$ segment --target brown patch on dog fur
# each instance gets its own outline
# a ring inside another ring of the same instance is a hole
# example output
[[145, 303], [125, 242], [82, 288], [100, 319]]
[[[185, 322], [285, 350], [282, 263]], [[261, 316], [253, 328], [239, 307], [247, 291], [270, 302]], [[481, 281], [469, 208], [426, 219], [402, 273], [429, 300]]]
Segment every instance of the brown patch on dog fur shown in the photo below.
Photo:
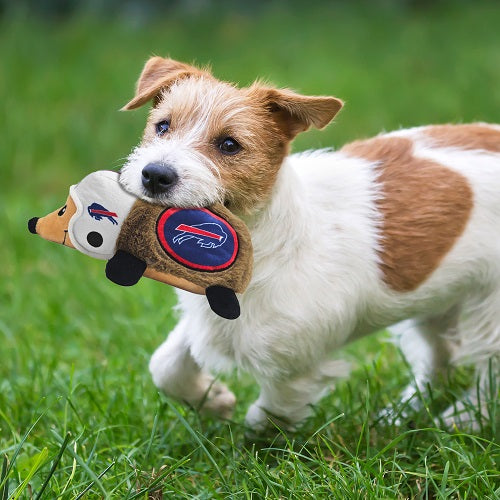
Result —
[[377, 137], [364, 141], [358, 141], [347, 145], [341, 150], [350, 155], [378, 163], [377, 169], [383, 194], [377, 205], [382, 215], [382, 236], [380, 254], [381, 261], [380, 265], [385, 283], [394, 290], [401, 292], [407, 292], [415, 289], [430, 276], [464, 230], [473, 204], [473, 194], [467, 180], [461, 175], [435, 162], [413, 156], [413, 144], [409, 139], [397, 137]]
[[486, 125], [478, 124], [473, 124], [469, 125], [442, 125], [426, 127], [422, 132], [433, 140], [433, 144], [437, 147], [457, 147], [463, 149], [474, 149], [495, 152], [500, 152], [500, 130]]

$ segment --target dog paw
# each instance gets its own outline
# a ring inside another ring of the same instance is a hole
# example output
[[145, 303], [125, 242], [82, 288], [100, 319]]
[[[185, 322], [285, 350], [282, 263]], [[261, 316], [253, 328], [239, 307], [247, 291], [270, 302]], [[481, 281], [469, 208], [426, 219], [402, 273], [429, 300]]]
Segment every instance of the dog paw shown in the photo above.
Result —
[[375, 418], [377, 422], [387, 425], [393, 425], [397, 427], [401, 427], [410, 424], [411, 427], [411, 420], [410, 420], [415, 413], [421, 412], [423, 408], [422, 400], [418, 396], [418, 389], [413, 385], [408, 385], [402, 392], [399, 397], [394, 403], [387, 406], [378, 412]]
[[375, 417], [375, 420], [379, 423], [383, 425], [393, 425], [397, 427], [401, 427], [405, 419], [406, 415], [402, 414], [392, 406], [387, 406], [378, 412]]
[[245, 423], [252, 431], [257, 432], [263, 432], [268, 428], [269, 424], [268, 418], [267, 414], [261, 407], [254, 403], [249, 408], [246, 415], [245, 419]]
[[263, 408], [256, 402], [249, 407], [245, 420], [245, 424], [256, 434], [265, 434], [271, 432], [276, 433], [278, 429], [294, 432], [296, 429], [296, 425], [292, 422], [284, 417], [275, 415]]
[[215, 381], [211, 386], [205, 398], [201, 402], [199, 406], [200, 412], [216, 416], [223, 419], [230, 419], [233, 413], [236, 402], [236, 396], [223, 384]]
[[469, 431], [476, 432], [480, 430], [480, 425], [477, 418], [476, 413], [473, 408], [470, 407], [459, 401], [456, 404], [449, 407], [441, 414], [441, 418], [446, 428], [452, 432], [463, 431]]
[[388, 426], [391, 425], [399, 428], [402, 427], [406, 427], [413, 428], [415, 414], [421, 412], [421, 407], [417, 404], [412, 404], [412, 401], [407, 401], [398, 406], [389, 405], [378, 412], [375, 417], [376, 422], [382, 425]]

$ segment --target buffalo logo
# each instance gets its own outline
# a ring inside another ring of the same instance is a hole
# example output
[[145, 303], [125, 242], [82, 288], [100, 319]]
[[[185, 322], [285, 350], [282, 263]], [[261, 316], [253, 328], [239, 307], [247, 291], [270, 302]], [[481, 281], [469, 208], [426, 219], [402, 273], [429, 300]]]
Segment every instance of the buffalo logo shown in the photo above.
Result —
[[220, 224], [214, 223], [203, 223], [194, 225], [180, 224], [174, 229], [181, 232], [173, 238], [172, 242], [180, 245], [193, 238], [197, 239], [196, 243], [203, 248], [217, 248], [223, 245], [227, 238], [227, 234], [222, 228]]
[[91, 217], [99, 221], [102, 220], [103, 217], [108, 219], [113, 225], [118, 225], [118, 223], [114, 217], [118, 217], [117, 213], [108, 211], [105, 207], [97, 203], [92, 203], [88, 208], [88, 212]]
[[223, 218], [205, 208], [190, 208], [186, 209], [170, 208], [161, 213], [157, 221], [156, 232], [159, 243], [166, 253], [177, 262], [189, 268], [204, 271], [218, 271], [229, 268], [235, 260], [238, 252], [238, 237], [233, 227]]

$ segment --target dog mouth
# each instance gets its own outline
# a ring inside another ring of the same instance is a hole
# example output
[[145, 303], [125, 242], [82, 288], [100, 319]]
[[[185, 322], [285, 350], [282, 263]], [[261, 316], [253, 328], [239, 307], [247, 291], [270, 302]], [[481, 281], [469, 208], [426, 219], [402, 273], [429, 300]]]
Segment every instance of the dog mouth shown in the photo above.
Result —
[[201, 189], [196, 186], [192, 186], [188, 183], [180, 180], [171, 186], [158, 192], [154, 189], [148, 189], [141, 183], [129, 181], [128, 176], [121, 174], [119, 181], [124, 190], [141, 200], [150, 203], [167, 207], [190, 208], [195, 207], [200, 208], [212, 205], [216, 202], [223, 202], [221, 193], [216, 193], [215, 196], [208, 191]]
[[142, 200], [150, 203], [167, 207], [188, 208], [200, 208], [212, 205], [215, 202], [206, 197], [201, 197], [198, 195], [197, 197], [184, 199], [180, 196], [176, 196], [175, 193], [166, 193], [158, 194], [150, 193], [145, 190], [137, 197]]
[[158, 192], [142, 187], [139, 191], [139, 193], [133, 193], [139, 198], [145, 201], [156, 204], [165, 205], [172, 205], [172, 196], [174, 189], [172, 188], [164, 191]]
[[[170, 190], [159, 193], [153, 192], [141, 186], [140, 188], [132, 189], [126, 184], [121, 183], [123, 188], [129, 193], [141, 200], [152, 204], [166, 206], [177, 206], [181, 207], [183, 201], [178, 201], [175, 196], [172, 196], [174, 189]], [[185, 205], [190, 207], [192, 205]]]
[[200, 162], [189, 161], [182, 167], [171, 162], [161, 161], [150, 161], [145, 165], [141, 162], [135, 162], [134, 156], [139, 153], [133, 153], [131, 159], [120, 169], [119, 182], [123, 189], [143, 201], [163, 206], [184, 208], [195, 207], [204, 207], [212, 205], [217, 202], [222, 202], [224, 197], [224, 190], [218, 176], [214, 175], [213, 170]]

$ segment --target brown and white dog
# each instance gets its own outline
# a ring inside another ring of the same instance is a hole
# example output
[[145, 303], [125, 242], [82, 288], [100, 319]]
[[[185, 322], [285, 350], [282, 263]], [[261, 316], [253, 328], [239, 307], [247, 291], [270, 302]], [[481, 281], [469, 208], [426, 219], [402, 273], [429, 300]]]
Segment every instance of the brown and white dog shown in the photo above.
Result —
[[[168, 395], [224, 416], [230, 415], [236, 397], [207, 373], [236, 366], [253, 374], [262, 389], [259, 397], [247, 412], [246, 423], [257, 431], [265, 428], [271, 415], [292, 425], [305, 418], [335, 377], [345, 373], [345, 363], [330, 360], [332, 351], [357, 338], [394, 324], [402, 349], [414, 371], [414, 383], [402, 393], [406, 401], [449, 364], [472, 363], [477, 367], [481, 391], [487, 391], [492, 380], [490, 365], [497, 384], [500, 349], [500, 126], [487, 124], [428, 126], [394, 132], [349, 144], [339, 151], [323, 150], [289, 155], [289, 144], [298, 133], [313, 127], [324, 128], [344, 105], [335, 97], [309, 97], [257, 83], [244, 89], [215, 79], [209, 71], [155, 56], [147, 62], [137, 84], [136, 95], [123, 109], [133, 109], [153, 100], [143, 140], [130, 155], [119, 179], [124, 187], [143, 199], [181, 207], [209, 205], [219, 201], [244, 218], [250, 228], [255, 254], [254, 278], [241, 298], [242, 316], [233, 322], [214, 316], [203, 297], [179, 291], [180, 321], [151, 359], [150, 368], [155, 384]], [[453, 407], [443, 414], [448, 424], [456, 418]], [[471, 389], [467, 397], [476, 402], [478, 391]]]

